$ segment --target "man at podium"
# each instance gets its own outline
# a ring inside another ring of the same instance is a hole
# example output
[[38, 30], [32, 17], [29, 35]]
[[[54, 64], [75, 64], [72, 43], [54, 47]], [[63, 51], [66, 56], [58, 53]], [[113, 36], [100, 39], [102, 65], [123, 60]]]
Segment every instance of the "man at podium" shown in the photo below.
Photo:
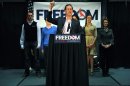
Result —
[[67, 4], [64, 9], [66, 16], [64, 18], [58, 17], [60, 18], [52, 18], [52, 9], [54, 5], [54, 1], [52, 2], [51, 2], [49, 7], [50, 11], [48, 13], [48, 18], [47, 16], [48, 21], [56, 25], [58, 25], [57, 32], [57, 34], [75, 34], [80, 33], [81, 29], [79, 21], [76, 20], [72, 18], [73, 10], [73, 8], [71, 4]]
[[[52, 35], [50, 36], [49, 45], [49, 49], [47, 69], [47, 73], [46, 86], [89, 86], [88, 76], [87, 61], [86, 56], [86, 52], [85, 37], [83, 36], [81, 36], [81, 42], [79, 43], [55, 43], [54, 40], [54, 36], [56, 35]], [[52, 9], [54, 5], [54, 1], [52, 1], [49, 6], [50, 10], [47, 17], [48, 21], [52, 23], [57, 25], [57, 34], [61, 34], [59, 35], [65, 34], [69, 35], [76, 34], [80, 34], [81, 29], [80, 24], [80, 22], [72, 18], [73, 10], [73, 8], [71, 4], [67, 4], [64, 9], [66, 15], [65, 18], [52, 18]]]

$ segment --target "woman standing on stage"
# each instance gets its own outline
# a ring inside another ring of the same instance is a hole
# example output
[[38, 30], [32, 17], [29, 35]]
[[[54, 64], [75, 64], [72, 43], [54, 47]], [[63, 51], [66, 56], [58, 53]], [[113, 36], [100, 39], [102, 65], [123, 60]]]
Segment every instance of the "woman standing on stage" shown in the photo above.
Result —
[[86, 41], [87, 55], [88, 67], [90, 66], [90, 71], [92, 76], [93, 74], [93, 63], [94, 65], [93, 61], [94, 63], [93, 58], [95, 54], [96, 56], [96, 46], [95, 46], [97, 35], [97, 30], [95, 26], [91, 23], [92, 19], [92, 16], [90, 15], [88, 15], [86, 19], [85, 25], [85, 29]]
[[103, 26], [99, 31], [99, 50], [100, 54], [99, 52], [100, 58], [99, 62], [100, 60], [100, 66], [102, 70], [102, 76], [107, 77], [105, 76], [109, 76], [109, 72], [110, 60], [112, 53], [112, 47], [114, 43], [114, 38], [112, 29], [111, 29], [108, 27], [109, 23], [108, 19], [106, 18], [104, 19], [103, 20]]

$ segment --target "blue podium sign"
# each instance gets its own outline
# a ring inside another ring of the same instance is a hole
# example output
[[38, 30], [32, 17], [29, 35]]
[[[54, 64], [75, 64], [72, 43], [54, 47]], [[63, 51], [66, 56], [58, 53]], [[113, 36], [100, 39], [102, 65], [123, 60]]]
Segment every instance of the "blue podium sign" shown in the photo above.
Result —
[[54, 39], [55, 43], [80, 43], [81, 41], [81, 35], [77, 34], [64, 34], [60, 35], [55, 35]]

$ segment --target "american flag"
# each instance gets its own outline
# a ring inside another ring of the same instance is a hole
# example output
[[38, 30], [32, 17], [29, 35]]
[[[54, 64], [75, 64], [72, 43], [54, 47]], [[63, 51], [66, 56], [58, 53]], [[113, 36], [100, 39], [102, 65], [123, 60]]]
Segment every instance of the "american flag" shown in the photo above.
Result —
[[28, 4], [27, 9], [28, 11], [32, 11], [33, 13], [33, 1], [32, 0], [28, 0], [27, 4], [28, 2], [27, 6]]

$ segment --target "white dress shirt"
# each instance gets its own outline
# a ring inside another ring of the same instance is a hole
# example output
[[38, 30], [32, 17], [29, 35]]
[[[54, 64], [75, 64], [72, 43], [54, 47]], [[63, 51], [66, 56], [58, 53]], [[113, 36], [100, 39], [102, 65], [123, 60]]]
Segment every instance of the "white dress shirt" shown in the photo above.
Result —
[[[63, 34], [70, 34], [71, 22], [71, 20], [66, 20], [63, 28]], [[68, 26], [69, 22], [70, 23], [70, 27], [68, 31], [67, 32]]]

